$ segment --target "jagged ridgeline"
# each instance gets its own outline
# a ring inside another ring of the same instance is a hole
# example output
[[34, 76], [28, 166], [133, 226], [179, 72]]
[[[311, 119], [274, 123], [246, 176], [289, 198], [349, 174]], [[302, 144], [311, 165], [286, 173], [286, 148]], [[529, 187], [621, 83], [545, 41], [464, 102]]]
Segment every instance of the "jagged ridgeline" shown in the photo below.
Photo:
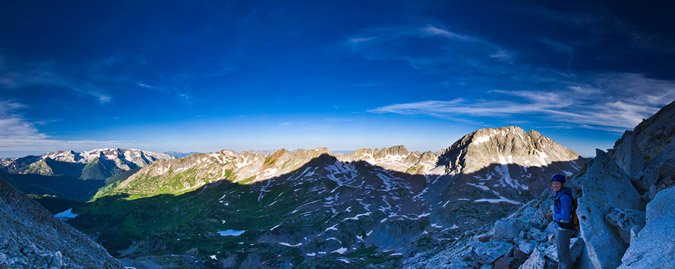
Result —
[[25, 193], [43, 195], [53, 195], [67, 199], [85, 201], [91, 198], [99, 189], [112, 183], [126, 178], [139, 169], [157, 160], [174, 159], [170, 155], [145, 151], [136, 149], [98, 149], [84, 152], [64, 151], [53, 152], [38, 156], [30, 156], [14, 159], [6, 160], [0, 163], [0, 175], [15, 187]]
[[515, 126], [494, 129], [482, 129], [465, 136], [447, 149], [437, 152], [410, 152], [402, 146], [380, 149], [362, 149], [346, 154], [333, 154], [324, 148], [292, 151], [280, 150], [270, 154], [248, 152], [238, 153], [228, 150], [213, 153], [195, 154], [179, 159], [157, 161], [141, 169], [109, 190], [94, 202], [73, 211], [81, 215], [68, 223], [94, 236], [115, 256], [133, 258], [162, 254], [187, 254], [196, 256], [203, 265], [224, 266], [254, 266], [262, 264], [281, 267], [293, 265], [322, 266], [379, 264], [401, 266], [403, 258], [437, 248], [462, 237], [465, 231], [490, 223], [516, 209], [547, 187], [550, 174], [561, 172], [570, 175], [579, 171], [585, 161], [575, 153], [534, 131], [526, 132]]

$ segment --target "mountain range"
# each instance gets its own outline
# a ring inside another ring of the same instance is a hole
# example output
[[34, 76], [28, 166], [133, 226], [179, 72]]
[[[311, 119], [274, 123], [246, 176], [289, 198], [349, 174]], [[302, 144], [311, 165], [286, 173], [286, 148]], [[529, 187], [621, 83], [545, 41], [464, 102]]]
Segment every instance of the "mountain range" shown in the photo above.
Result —
[[66, 151], [60, 151], [47, 153], [40, 156], [28, 156], [20, 158], [4, 160], [0, 164], [0, 176], [12, 184], [22, 192], [41, 195], [54, 195], [71, 200], [86, 201], [93, 197], [99, 189], [129, 176], [139, 169], [157, 160], [166, 160], [175, 158], [169, 155], [134, 149], [105, 148], [82, 152]]
[[[68, 223], [92, 235], [115, 255], [132, 258], [171, 253], [190, 254], [199, 258], [202, 264], [214, 266], [291, 266], [296, 265], [327, 266], [342, 258], [345, 265], [365, 265], [376, 262], [395, 265], [405, 256], [452, 241], [467, 229], [493, 221], [538, 195], [547, 185], [548, 174], [559, 172], [571, 174], [578, 172], [586, 160], [564, 147], [534, 131], [527, 132], [514, 126], [494, 129], [482, 129], [465, 136], [447, 149], [437, 152], [409, 152], [403, 145], [380, 149], [362, 149], [346, 154], [333, 154], [324, 148], [292, 151], [283, 149], [270, 154], [225, 150], [213, 153], [195, 154], [180, 159], [160, 160], [142, 168], [92, 203], [73, 211], [81, 215]], [[237, 236], [222, 236], [229, 232], [242, 232]], [[155, 209], [171, 205], [160, 213]]]
[[[2, 162], [5, 171], [14, 173], [41, 172], [53, 177], [63, 167], [49, 162], [56, 161], [73, 165], [108, 160], [125, 173], [112, 174], [90, 203], [76, 203], [63, 200], [57, 209], [53, 200], [37, 199], [41, 204], [57, 213], [68, 208], [67, 213], [76, 215], [66, 222], [83, 232], [128, 266], [196, 265], [201, 268], [300, 267], [404, 267], [409, 268], [504, 267], [542, 268], [554, 265], [557, 258], [551, 254], [551, 222], [544, 217], [550, 206], [550, 176], [555, 173], [566, 173], [578, 198], [581, 233], [574, 239], [580, 268], [647, 267], [671, 265], [657, 253], [675, 249], [667, 240], [673, 214], [668, 204], [672, 204], [673, 146], [675, 104], [671, 103], [622, 137], [609, 152], [599, 151], [595, 159], [586, 159], [533, 130], [528, 132], [516, 126], [481, 129], [466, 135], [447, 148], [436, 152], [411, 152], [402, 146], [379, 149], [362, 149], [347, 153], [332, 153], [324, 148], [291, 151], [283, 149], [271, 153], [222, 151], [194, 154], [180, 158], [156, 158], [149, 162], [135, 162], [126, 156], [150, 156], [119, 153], [121, 149], [111, 150], [88, 160], [87, 154], [57, 153]], [[118, 161], [102, 156], [118, 156]]]

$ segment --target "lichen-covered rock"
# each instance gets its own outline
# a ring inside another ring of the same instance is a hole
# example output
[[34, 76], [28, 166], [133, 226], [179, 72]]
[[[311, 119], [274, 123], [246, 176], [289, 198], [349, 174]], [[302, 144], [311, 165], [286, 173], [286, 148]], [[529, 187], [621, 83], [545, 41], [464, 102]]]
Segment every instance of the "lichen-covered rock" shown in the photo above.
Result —
[[656, 183], [649, 187], [649, 191], [645, 195], [649, 198], [645, 200], [649, 201], [653, 200], [658, 192], [665, 189], [675, 185], [675, 178], [671, 176], [667, 176], [669, 177], [664, 177], [658, 180], [657, 181]]
[[532, 238], [532, 239], [538, 242], [543, 242], [547, 240], [547, 234], [544, 232], [539, 231], [535, 229], [531, 231], [530, 230], [530, 234]]
[[518, 249], [524, 253], [525, 253], [529, 255], [532, 253], [535, 248], [535, 244], [531, 242], [524, 242], [526, 243], [521, 243], [518, 245]]
[[597, 150], [596, 158], [588, 171], [581, 180], [583, 196], [578, 199], [577, 213], [580, 224], [581, 235], [588, 249], [589, 260], [595, 268], [613, 268], [621, 265], [621, 258], [626, 249], [626, 244], [620, 237], [613, 227], [606, 222], [604, 217], [611, 207], [617, 207], [637, 210], [640, 206], [641, 197], [631, 183], [630, 179], [604, 151]]
[[475, 242], [472, 244], [473, 252], [476, 258], [475, 260], [482, 264], [491, 264], [500, 257], [506, 255], [510, 251], [513, 246], [512, 244], [501, 241], [493, 241], [484, 243], [480, 242]]
[[608, 223], [618, 229], [619, 234], [625, 243], [630, 243], [630, 231], [633, 226], [643, 226], [645, 223], [645, 212], [636, 210], [619, 208], [610, 208], [609, 212], [606, 214], [605, 218]]
[[521, 269], [540, 269], [545, 268], [546, 262], [545, 256], [544, 253], [540, 252], [541, 251], [535, 249], [530, 256], [522, 266]]
[[512, 239], [517, 237], [521, 231], [521, 230], [525, 228], [525, 223], [515, 219], [501, 219], [495, 222], [493, 237], [497, 240], [506, 239]]
[[671, 187], [658, 193], [654, 200], [647, 205], [647, 222], [644, 228], [641, 229], [637, 237], [627, 250], [621, 261], [622, 261], [620, 268], [675, 268], [675, 241], [673, 238], [673, 231], [675, 231], [675, 210], [672, 205], [675, 204], [675, 188]]

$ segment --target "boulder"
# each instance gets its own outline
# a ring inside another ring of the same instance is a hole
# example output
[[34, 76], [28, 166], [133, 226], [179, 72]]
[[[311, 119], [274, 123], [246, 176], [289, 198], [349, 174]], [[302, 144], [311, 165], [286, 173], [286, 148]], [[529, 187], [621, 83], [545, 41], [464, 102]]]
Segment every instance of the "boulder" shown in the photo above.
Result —
[[529, 255], [529, 254], [524, 252], [520, 250], [519, 246], [514, 246], [512, 250], [514, 260], [515, 259], [519, 259], [523, 260], [527, 258]]
[[476, 239], [481, 242], [487, 242], [491, 239], [492, 235], [489, 233], [486, 233], [476, 236]]
[[544, 253], [540, 252], [541, 251], [535, 249], [530, 256], [525, 262], [522, 266], [521, 269], [540, 269], [545, 268], [546, 262], [545, 256]]
[[606, 221], [611, 225], [617, 229], [621, 238], [623, 239], [625, 243], [630, 243], [630, 231], [633, 226], [643, 226], [645, 223], [645, 212], [636, 210], [620, 208], [610, 208], [609, 212], [605, 216]]
[[675, 268], [675, 241], [673, 241], [673, 232], [675, 229], [675, 210], [672, 205], [675, 203], [675, 188], [671, 187], [658, 193], [653, 201], [647, 205], [646, 214], [646, 225], [638, 232], [637, 237], [627, 250], [621, 260], [623, 264], [618, 268]]
[[547, 240], [547, 234], [544, 232], [539, 231], [535, 229], [530, 232], [532, 239], [538, 242], [543, 242]]
[[486, 243], [480, 242], [476, 242], [472, 243], [472, 248], [474, 257], [476, 261], [482, 264], [491, 264], [495, 262], [499, 258], [507, 254], [512, 249], [512, 244], [501, 241], [491, 241]]
[[513, 259], [505, 256], [503, 256], [501, 257], [495, 261], [494, 265], [494, 269], [509, 269], [509, 266], [512, 260]]
[[614, 148], [615, 150], [612, 155], [615, 159], [618, 166], [628, 175], [632, 178], [639, 178], [643, 172], [645, 159], [644, 158], [644, 154], [638, 144], [633, 131], [626, 131], [620, 139], [615, 144]]
[[50, 267], [54, 267], [61, 268], [63, 265], [63, 256], [61, 252], [60, 251], [56, 251], [53, 255], [51, 261], [49, 265]]
[[651, 186], [657, 183], [661, 179], [669, 177], [675, 177], [675, 168], [673, 164], [675, 164], [675, 143], [670, 143], [662, 148], [659, 146], [654, 146], [662, 149], [649, 159], [645, 165], [646, 167], [642, 176], [637, 180], [636, 185], [647, 190]]
[[554, 226], [555, 224], [552, 220], [547, 226], [544, 231], [545, 234], [549, 235], [554, 234], [555, 230], [555, 226]]
[[657, 181], [656, 183], [649, 187], [649, 191], [645, 195], [649, 198], [645, 200], [649, 201], [653, 200], [658, 192], [664, 189], [668, 188], [672, 186], [675, 186], [675, 180], [674, 178], [669, 176], [658, 180]]
[[589, 261], [593, 264], [582, 267], [609, 268], [618, 267], [621, 263], [621, 258], [627, 247], [625, 242], [621, 238], [613, 227], [606, 222], [604, 217], [611, 207], [615, 207], [638, 210], [640, 206], [641, 199], [639, 194], [633, 186], [629, 178], [603, 150], [597, 150], [596, 157], [587, 172], [583, 177], [581, 185], [583, 194], [578, 200], [579, 205], [576, 212], [579, 218], [581, 235], [588, 249], [587, 254], [590, 256], [582, 261]]
[[518, 249], [524, 253], [525, 253], [528, 255], [530, 255], [533, 251], [535, 248], [535, 244], [530, 242], [528, 243], [521, 243], [518, 245]]
[[544, 198], [540, 203], [537, 209], [533, 215], [532, 214], [531, 220], [532, 226], [537, 227], [535, 228], [542, 229], [546, 227], [546, 226], [550, 224], [551, 220], [547, 215], [552, 210], [553, 200]]
[[521, 230], [525, 228], [525, 223], [515, 219], [501, 219], [495, 222], [493, 237], [496, 240], [507, 239], [511, 239], [516, 238], [519, 234]]
[[[574, 262], [578, 259], [582, 252], [584, 246], [583, 241], [582, 239], [578, 238], [572, 238], [570, 241], [570, 253], [572, 261]], [[558, 261], [557, 250], [555, 245], [551, 245], [546, 249], [545, 256], [550, 259], [556, 262], [557, 263]]]

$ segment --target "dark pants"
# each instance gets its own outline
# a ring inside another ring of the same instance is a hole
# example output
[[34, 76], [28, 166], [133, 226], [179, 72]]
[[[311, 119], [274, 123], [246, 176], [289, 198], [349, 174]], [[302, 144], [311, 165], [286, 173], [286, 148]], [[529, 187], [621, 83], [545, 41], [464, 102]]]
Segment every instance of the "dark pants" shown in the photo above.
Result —
[[562, 229], [564, 230], [556, 229], [555, 231], [556, 245], [558, 258], [559, 262], [558, 263], [558, 268], [563, 269], [572, 268], [573, 262], [571, 258], [570, 249], [570, 239], [574, 236], [575, 232], [574, 230]]

